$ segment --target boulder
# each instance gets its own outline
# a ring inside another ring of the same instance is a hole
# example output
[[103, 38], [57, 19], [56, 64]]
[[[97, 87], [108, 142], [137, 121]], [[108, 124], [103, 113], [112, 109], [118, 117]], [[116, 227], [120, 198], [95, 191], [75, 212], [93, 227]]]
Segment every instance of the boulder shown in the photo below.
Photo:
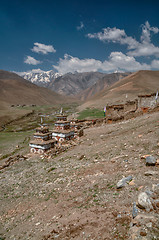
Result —
[[151, 215], [143, 213], [141, 213], [137, 215], [133, 220], [133, 225], [140, 226], [147, 225], [145, 224], [151, 223], [156, 224], [157, 220], [157, 218], [153, 215], [151, 213]]
[[152, 191], [157, 195], [155, 196], [159, 197], [159, 184], [153, 184], [152, 187]]
[[138, 210], [136, 206], [136, 205], [135, 201], [133, 204], [132, 217], [135, 218], [138, 214]]
[[146, 159], [146, 166], [155, 166], [156, 162], [156, 158], [152, 156], [147, 156]]
[[125, 177], [120, 180], [117, 184], [117, 189], [124, 187], [126, 184], [127, 183], [131, 181], [133, 179], [132, 176], [127, 176], [129, 177]]
[[145, 172], [144, 175], [146, 176], [150, 176], [157, 175], [159, 173], [155, 171], [150, 171], [152, 170]]
[[153, 207], [148, 195], [147, 194], [146, 192], [141, 192], [138, 196], [138, 207], [143, 208], [141, 209], [145, 209], [149, 211], [149, 210], [153, 209]]

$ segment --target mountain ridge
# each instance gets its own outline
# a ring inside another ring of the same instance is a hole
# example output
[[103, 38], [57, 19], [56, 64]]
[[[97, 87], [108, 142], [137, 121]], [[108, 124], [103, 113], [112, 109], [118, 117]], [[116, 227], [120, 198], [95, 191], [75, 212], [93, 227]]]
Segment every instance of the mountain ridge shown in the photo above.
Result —
[[114, 73], [110, 74], [98, 72], [85, 72], [81, 73], [77, 72], [73, 73], [68, 73], [60, 76], [59, 74], [54, 72], [53, 70], [47, 71], [45, 72], [39, 69], [35, 69], [28, 73], [23, 74], [23, 77], [29, 81], [36, 84], [36, 85], [46, 87], [60, 94], [70, 96], [77, 96], [77, 98], [81, 100], [85, 100], [89, 97], [87, 96], [91, 96], [96, 93], [97, 93], [96, 87], [96, 85], [99, 92], [103, 87], [105, 88], [126, 75], [128, 75], [131, 73]]
[[79, 107], [80, 111], [88, 107], [92, 107], [103, 108], [106, 104], [119, 103], [120, 103], [137, 98], [138, 95], [143, 94], [148, 94], [156, 92], [159, 88], [159, 71], [145, 70], [140, 70], [140, 71], [133, 73], [118, 81], [112, 85], [105, 89], [104, 89], [95, 95], [90, 99], [84, 103]]

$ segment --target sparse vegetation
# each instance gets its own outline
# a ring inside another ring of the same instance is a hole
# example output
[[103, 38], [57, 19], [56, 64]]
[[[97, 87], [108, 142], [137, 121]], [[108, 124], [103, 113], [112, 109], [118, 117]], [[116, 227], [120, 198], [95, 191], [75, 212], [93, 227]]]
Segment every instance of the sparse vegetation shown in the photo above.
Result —
[[103, 118], [104, 116], [104, 112], [102, 110], [94, 108], [93, 109], [89, 108], [86, 109], [80, 112], [79, 112], [78, 116], [79, 114], [78, 118], [79, 120], [83, 119], [92, 118], [92, 119], [97, 118]]

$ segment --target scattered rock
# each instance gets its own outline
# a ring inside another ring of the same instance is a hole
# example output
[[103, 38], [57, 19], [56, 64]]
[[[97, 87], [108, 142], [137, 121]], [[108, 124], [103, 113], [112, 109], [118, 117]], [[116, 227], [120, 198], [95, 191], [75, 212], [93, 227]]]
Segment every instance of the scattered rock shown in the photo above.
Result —
[[153, 193], [150, 189], [148, 189], [144, 192], [150, 197], [152, 197]]
[[80, 160], [82, 160], [85, 156], [86, 155], [81, 155], [79, 159]]
[[159, 174], [155, 171], [150, 171], [152, 170], [145, 172], [145, 176], [152, 176], [156, 174]]
[[158, 198], [159, 196], [159, 184], [153, 184], [152, 186], [152, 190], [157, 196]]
[[152, 222], [150, 222], [146, 224], [147, 229], [148, 228], [152, 228]]
[[127, 158], [125, 161], [124, 159], [124, 162], [128, 162]]
[[18, 161], [22, 161], [27, 159], [27, 157], [22, 155], [15, 155], [17, 156], [10, 157], [3, 163], [4, 164], [0, 166], [0, 170], [4, 169], [4, 168], [8, 167], [12, 164], [13, 164]]
[[145, 160], [148, 156], [151, 156], [149, 155], [144, 155], [140, 157], [142, 158], [141, 159]]
[[145, 214], [141, 213], [137, 215], [133, 220], [133, 225], [139, 226], [149, 224], [147, 223], [151, 223], [150, 222], [155, 224], [157, 220], [155, 217], [155, 216], [147, 214]]
[[144, 135], [139, 134], [141, 135], [138, 135], [139, 139], [140, 138]]
[[132, 180], [132, 176], [127, 176], [129, 177], [125, 177], [120, 180], [117, 184], [117, 189], [124, 187], [126, 184], [127, 183], [131, 181]]
[[140, 236], [146, 236], [147, 234], [146, 230], [144, 229], [143, 228], [140, 232]]
[[111, 161], [113, 163], [117, 162], [116, 161], [115, 158], [112, 158]]
[[138, 214], [138, 210], [136, 206], [136, 203], [134, 201], [133, 206], [132, 215], [134, 219]]
[[159, 165], [159, 159], [156, 160], [156, 165]]
[[157, 208], [159, 208], [159, 200], [155, 200], [154, 202]]
[[148, 156], [147, 158], [146, 156], [146, 166], [154, 166], [156, 163], [156, 158], [152, 156]]
[[139, 186], [138, 189], [138, 191], [142, 189], [143, 187], [144, 186]]
[[135, 184], [134, 180], [130, 181], [129, 184], [130, 186], [134, 186]]
[[147, 194], [146, 192], [141, 192], [138, 196], [138, 205], [140, 208], [145, 209], [149, 211], [149, 210], [153, 209], [153, 207], [148, 195]]

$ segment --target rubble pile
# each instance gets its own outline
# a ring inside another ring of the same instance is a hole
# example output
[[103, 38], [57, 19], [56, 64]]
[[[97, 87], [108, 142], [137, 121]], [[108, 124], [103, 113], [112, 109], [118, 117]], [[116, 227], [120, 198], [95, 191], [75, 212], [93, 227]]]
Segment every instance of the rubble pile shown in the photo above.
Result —
[[22, 161], [27, 159], [27, 157], [22, 155], [17, 155], [15, 156], [10, 157], [1, 165], [0, 166], [0, 170], [4, 169], [4, 168], [8, 167], [18, 161]]

